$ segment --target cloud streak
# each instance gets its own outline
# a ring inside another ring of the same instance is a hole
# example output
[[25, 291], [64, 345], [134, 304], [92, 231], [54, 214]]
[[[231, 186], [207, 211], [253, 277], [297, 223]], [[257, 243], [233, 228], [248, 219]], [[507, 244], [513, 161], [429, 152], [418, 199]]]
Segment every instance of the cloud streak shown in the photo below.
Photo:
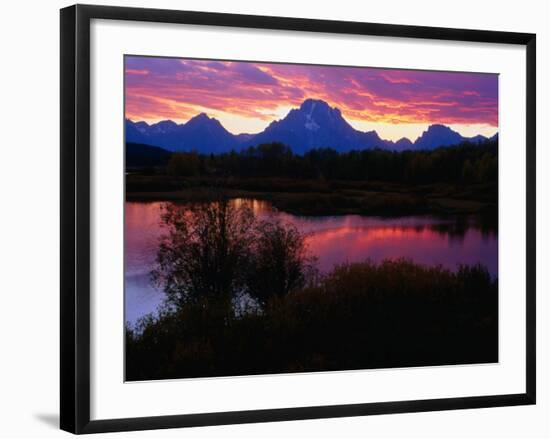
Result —
[[498, 124], [498, 75], [491, 74], [401, 70], [355, 67], [344, 67], [247, 62], [234, 62], [127, 56], [125, 60], [125, 77], [126, 117], [135, 120], [157, 121], [167, 119], [183, 122], [203, 111], [220, 119], [227, 128], [234, 132], [258, 132], [274, 119], [283, 117], [290, 108], [298, 106], [305, 98], [322, 99], [339, 108], [347, 119], [360, 125], [418, 125], [436, 123], [459, 126], [464, 125], [488, 126], [496, 131]]

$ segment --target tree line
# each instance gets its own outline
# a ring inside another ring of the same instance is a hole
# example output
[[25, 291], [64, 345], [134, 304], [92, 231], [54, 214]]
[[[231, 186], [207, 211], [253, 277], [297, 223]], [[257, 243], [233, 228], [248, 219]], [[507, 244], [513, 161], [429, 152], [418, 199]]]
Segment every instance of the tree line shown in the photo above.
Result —
[[235, 151], [218, 155], [206, 155], [195, 152], [172, 153], [164, 172], [170, 175], [191, 177], [196, 176], [239, 177], [280, 177], [296, 179], [318, 179], [335, 180], [378, 181], [425, 184], [430, 183], [482, 183], [497, 182], [498, 174], [498, 140], [476, 144], [467, 142], [453, 147], [444, 147], [429, 151], [406, 151], [400, 152], [376, 149], [340, 153], [332, 148], [320, 148], [311, 150], [302, 156], [293, 153], [289, 147], [281, 143], [262, 144], [239, 152]]

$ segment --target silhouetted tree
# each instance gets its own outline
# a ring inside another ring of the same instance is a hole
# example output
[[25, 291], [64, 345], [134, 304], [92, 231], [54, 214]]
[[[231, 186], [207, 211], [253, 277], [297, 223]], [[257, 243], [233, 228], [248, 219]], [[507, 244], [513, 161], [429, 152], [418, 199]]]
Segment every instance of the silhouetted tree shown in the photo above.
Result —
[[247, 279], [248, 293], [258, 300], [261, 304], [265, 304], [272, 296], [283, 296], [296, 289], [304, 287], [307, 279], [313, 273], [315, 260], [308, 257], [304, 238], [294, 225], [287, 225], [280, 222], [260, 221], [256, 227], [256, 238], [252, 246], [253, 254], [251, 261], [251, 267]]
[[208, 300], [229, 305], [232, 299], [243, 293], [248, 293], [264, 305], [271, 296], [281, 296], [305, 285], [306, 281], [314, 272], [314, 259], [308, 257], [304, 238], [294, 226], [277, 222], [261, 221], [256, 218], [248, 203], [220, 199], [219, 201], [185, 206], [171, 204], [165, 205], [162, 220], [168, 232], [161, 240], [157, 255], [156, 267], [152, 272], [153, 281], [165, 291], [169, 304], [181, 309], [186, 304]]
[[162, 219], [168, 230], [168, 234], [162, 238], [157, 255], [157, 265], [152, 274], [153, 280], [162, 287], [167, 296], [168, 302], [179, 307], [188, 302], [196, 302], [202, 298], [228, 299], [244, 288], [246, 270], [249, 265], [251, 241], [254, 236], [249, 232], [253, 226], [254, 218], [252, 211], [246, 203], [238, 206], [226, 200], [221, 200], [213, 203], [200, 203], [187, 208], [171, 204], [166, 205]]

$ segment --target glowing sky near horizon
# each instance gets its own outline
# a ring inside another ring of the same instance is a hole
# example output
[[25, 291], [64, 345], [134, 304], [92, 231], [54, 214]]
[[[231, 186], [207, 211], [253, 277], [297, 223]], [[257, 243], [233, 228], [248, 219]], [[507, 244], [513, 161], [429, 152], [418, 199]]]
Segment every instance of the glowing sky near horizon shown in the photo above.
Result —
[[490, 136], [498, 131], [498, 74], [383, 69], [379, 68], [323, 66], [253, 62], [234, 62], [169, 58], [126, 56], [125, 61], [125, 115], [128, 119], [152, 123], [168, 119], [182, 123], [202, 112], [219, 120], [226, 129], [235, 134], [260, 132], [273, 120], [282, 119], [293, 108], [297, 108], [306, 98], [321, 99], [340, 109], [345, 119], [355, 128], [362, 131], [376, 130], [382, 138], [393, 140], [406, 137], [414, 141], [430, 124], [439, 123], [447, 125], [465, 136], [480, 134]]

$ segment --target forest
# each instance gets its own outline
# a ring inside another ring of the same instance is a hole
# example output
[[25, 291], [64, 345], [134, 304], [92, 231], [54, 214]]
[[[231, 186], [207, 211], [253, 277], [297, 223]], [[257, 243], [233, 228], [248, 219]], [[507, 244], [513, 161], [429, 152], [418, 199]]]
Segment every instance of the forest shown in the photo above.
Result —
[[[195, 152], [180, 152], [170, 153], [163, 149], [128, 143], [127, 148], [127, 171], [185, 177], [196, 177], [203, 176], [245, 178], [262, 177], [284, 177], [292, 179], [306, 179], [374, 181], [417, 184], [434, 183], [481, 183], [496, 182], [498, 174], [498, 142], [489, 140], [480, 144], [467, 142], [457, 146], [418, 151], [404, 151], [400, 152], [380, 149], [368, 149], [360, 151], [338, 152], [331, 148], [312, 149], [303, 155], [294, 154], [290, 148], [281, 143], [264, 144], [248, 148], [240, 152], [235, 151], [217, 155], [212, 154], [206, 155]], [[139, 160], [147, 154], [147, 160]]]
[[[428, 214], [445, 215], [481, 214], [496, 224], [498, 189], [498, 141], [488, 141], [480, 144], [465, 143], [454, 147], [439, 148], [431, 151], [408, 151], [398, 152], [376, 149], [341, 153], [329, 148], [311, 150], [302, 156], [294, 154], [288, 147], [279, 143], [267, 144], [221, 155], [205, 155], [194, 152], [172, 153], [142, 145], [127, 144], [126, 197], [128, 201], [207, 201], [214, 190], [233, 198], [251, 198], [269, 201], [278, 209], [292, 213], [306, 215], [354, 214], [375, 215], [395, 215]], [[144, 163], [149, 166], [137, 166]]]

